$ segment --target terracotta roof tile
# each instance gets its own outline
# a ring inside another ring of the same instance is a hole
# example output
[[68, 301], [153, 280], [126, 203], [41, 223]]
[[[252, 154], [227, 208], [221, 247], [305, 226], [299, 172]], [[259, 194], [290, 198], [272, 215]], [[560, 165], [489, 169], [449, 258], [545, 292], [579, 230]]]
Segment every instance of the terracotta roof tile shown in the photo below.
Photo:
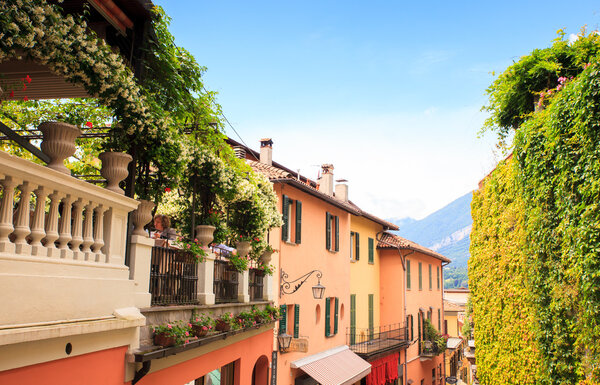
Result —
[[254, 171], [262, 174], [266, 176], [267, 178], [272, 179], [289, 178], [293, 178], [292, 174], [286, 171], [279, 168], [255, 161], [249, 160], [247, 159], [246, 161], [251, 167]]
[[423, 246], [394, 234], [384, 232], [381, 238], [378, 242], [377, 248], [396, 248], [414, 250], [433, 257], [439, 259], [444, 262], [451, 262], [451, 260], [440, 254]]

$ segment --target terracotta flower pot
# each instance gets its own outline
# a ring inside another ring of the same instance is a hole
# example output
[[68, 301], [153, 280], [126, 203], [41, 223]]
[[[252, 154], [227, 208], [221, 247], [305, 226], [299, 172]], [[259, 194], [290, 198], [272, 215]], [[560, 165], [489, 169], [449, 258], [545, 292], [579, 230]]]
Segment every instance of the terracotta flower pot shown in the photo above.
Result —
[[153, 202], [146, 200], [140, 200], [140, 203], [137, 209], [133, 211], [131, 215], [132, 221], [134, 225], [134, 229], [131, 235], [138, 235], [145, 236], [149, 235], [144, 231], [144, 226], [152, 220], [152, 215], [151, 213], [154, 206]]
[[213, 240], [214, 239], [213, 234], [216, 229], [216, 227], [209, 225], [200, 225], [196, 226], [196, 239], [204, 246], [206, 246], [210, 244]]
[[231, 326], [228, 322], [218, 319], [215, 324], [215, 330], [219, 331], [226, 332], [230, 330]]
[[192, 334], [197, 337], [200, 338], [206, 336], [208, 332], [208, 328], [203, 326], [193, 324], [192, 327]]
[[244, 257], [247, 256], [250, 250], [250, 242], [245, 241], [241, 241], [236, 243], [236, 249], [240, 257]]
[[76, 150], [75, 144], [75, 140], [82, 132], [75, 126], [70, 124], [59, 122], [42, 122], [38, 128], [43, 133], [43, 139], [40, 147], [43, 153], [49, 156], [51, 160], [46, 166], [52, 169], [70, 175], [70, 171], [64, 166], [64, 160], [74, 154]]
[[127, 166], [132, 161], [132, 157], [128, 154], [119, 152], [104, 152], [99, 155], [100, 160], [102, 161], [101, 174], [107, 181], [106, 189], [116, 192], [123, 195], [124, 191], [119, 186], [119, 182], [126, 178], [128, 174]]
[[176, 340], [174, 336], [170, 336], [164, 333], [156, 333], [154, 336], [154, 344], [158, 346], [167, 347], [173, 346], [176, 344]]

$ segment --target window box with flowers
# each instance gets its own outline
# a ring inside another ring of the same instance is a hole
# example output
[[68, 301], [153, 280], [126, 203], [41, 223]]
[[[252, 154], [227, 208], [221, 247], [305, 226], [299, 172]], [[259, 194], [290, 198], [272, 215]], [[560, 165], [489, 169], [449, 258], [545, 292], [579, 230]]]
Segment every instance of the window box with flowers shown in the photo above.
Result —
[[213, 330], [214, 326], [214, 321], [207, 315], [202, 314], [195, 317], [190, 321], [193, 336], [200, 338], [206, 336], [209, 332]]

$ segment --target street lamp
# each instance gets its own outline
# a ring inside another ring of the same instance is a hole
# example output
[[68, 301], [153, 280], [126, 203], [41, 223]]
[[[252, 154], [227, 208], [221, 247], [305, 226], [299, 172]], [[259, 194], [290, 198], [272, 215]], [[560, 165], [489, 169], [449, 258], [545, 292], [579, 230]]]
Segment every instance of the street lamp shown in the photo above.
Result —
[[322, 277], [322, 272], [318, 270], [313, 270], [292, 281], [287, 281], [288, 275], [281, 268], [280, 278], [281, 282], [280, 287], [280, 291], [279, 295], [280, 297], [284, 294], [292, 294], [297, 291], [310, 276], [315, 273], [318, 280], [318, 284], [312, 287], [313, 295], [314, 299], [322, 299], [325, 291], [325, 287], [321, 285], [320, 280]]
[[278, 335], [277, 338], [279, 346], [280, 351], [283, 352], [287, 351], [287, 350], [290, 346], [292, 338], [292, 336], [284, 332], [284, 333]]

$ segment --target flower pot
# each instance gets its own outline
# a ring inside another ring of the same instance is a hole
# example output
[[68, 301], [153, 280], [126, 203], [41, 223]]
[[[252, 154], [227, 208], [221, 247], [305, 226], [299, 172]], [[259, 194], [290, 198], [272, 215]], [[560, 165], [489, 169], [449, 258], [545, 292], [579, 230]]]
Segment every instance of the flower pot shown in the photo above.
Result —
[[261, 263], [265, 264], [265, 265], [269, 263], [271, 261], [273, 252], [265, 250], [261, 255], [260, 258]]
[[158, 346], [167, 347], [173, 346], [176, 344], [176, 340], [174, 336], [170, 336], [164, 333], [156, 333], [154, 336], [154, 344]]
[[50, 161], [46, 166], [52, 169], [70, 175], [70, 171], [64, 166], [64, 160], [74, 154], [76, 150], [75, 144], [75, 140], [82, 132], [75, 126], [70, 124], [59, 122], [44, 122], [39, 125], [38, 129], [42, 132], [43, 136], [41, 147], [42, 152], [50, 157]]
[[120, 194], [124, 195], [124, 191], [119, 187], [119, 183], [127, 177], [128, 173], [127, 165], [132, 161], [132, 157], [128, 154], [119, 152], [104, 152], [99, 155], [99, 157], [102, 162], [102, 166], [100, 172], [101, 174], [107, 181], [106, 189], [116, 192]]
[[213, 234], [216, 229], [216, 227], [209, 225], [200, 225], [196, 226], [196, 239], [203, 245], [201, 246], [206, 246], [210, 244], [213, 240]]
[[218, 331], [226, 332], [230, 330], [231, 326], [230, 323], [219, 319], [215, 321], [215, 330]]
[[152, 220], [152, 210], [154, 206], [153, 202], [146, 200], [141, 200], [138, 208], [131, 213], [131, 218], [134, 225], [134, 229], [131, 235], [138, 235], [145, 236], [149, 235], [144, 231], [144, 226]]
[[192, 334], [197, 337], [200, 338], [206, 336], [208, 332], [208, 327], [199, 325], [194, 325], [193, 323], [192, 328]]
[[236, 243], [236, 249], [240, 257], [244, 257], [247, 256], [250, 250], [250, 242], [245, 241], [241, 241]]

